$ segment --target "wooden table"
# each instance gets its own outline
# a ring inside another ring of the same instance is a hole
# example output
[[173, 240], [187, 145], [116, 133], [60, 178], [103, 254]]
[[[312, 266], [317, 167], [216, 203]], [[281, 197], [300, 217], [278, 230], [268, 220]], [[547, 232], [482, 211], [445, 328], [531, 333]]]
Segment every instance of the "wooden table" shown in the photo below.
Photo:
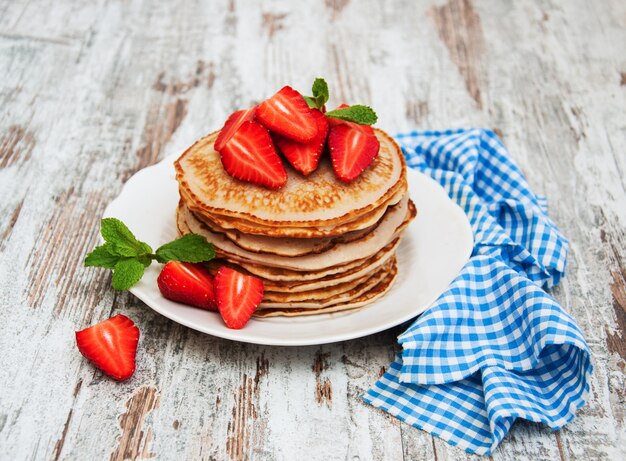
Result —
[[[551, 215], [571, 241], [567, 277], [552, 293], [581, 324], [593, 353], [594, 371], [590, 402], [567, 427], [557, 432], [519, 421], [491, 458], [513, 460], [626, 459], [626, 260], [626, 3], [622, 1], [370, 1], [104, 1], [100, 2], [4, 0], [0, 2], [0, 302], [0, 459], [263, 459], [368, 460], [470, 459], [474, 457], [363, 403], [358, 396], [375, 382], [398, 350], [395, 340], [399, 328], [357, 340], [316, 347], [266, 347], [228, 341], [198, 333], [160, 316], [130, 294], [113, 292], [108, 271], [82, 267], [83, 256], [96, 244], [101, 213], [132, 174], [170, 154], [181, 152], [197, 138], [220, 127], [228, 113], [268, 97], [285, 83], [306, 91], [315, 76], [327, 78], [333, 102], [369, 103], [379, 112], [379, 126], [393, 133], [411, 129], [483, 126], [497, 131], [537, 192], [549, 196]], [[119, 384], [96, 371], [76, 350], [73, 332], [118, 313], [128, 314], [142, 330], [137, 371], [131, 380]]]

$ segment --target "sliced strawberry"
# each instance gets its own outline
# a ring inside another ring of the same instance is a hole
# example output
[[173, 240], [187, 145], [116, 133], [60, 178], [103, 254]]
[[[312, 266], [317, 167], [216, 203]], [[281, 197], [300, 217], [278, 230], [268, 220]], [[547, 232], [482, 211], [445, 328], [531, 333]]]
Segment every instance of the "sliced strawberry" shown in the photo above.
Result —
[[255, 117], [260, 123], [273, 132], [284, 136], [296, 141], [306, 143], [312, 141], [316, 135], [318, 130], [316, 120], [312, 114], [308, 105], [300, 93], [288, 86], [284, 86], [281, 90], [258, 106]]
[[76, 333], [76, 343], [81, 354], [107, 375], [117, 380], [124, 380], [132, 376], [135, 370], [135, 357], [140, 333], [134, 322], [124, 315], [120, 314]]
[[158, 286], [163, 296], [168, 299], [203, 309], [212, 310], [217, 310], [215, 299], [213, 278], [209, 271], [200, 264], [187, 263], [175, 261], [169, 261], [163, 268], [157, 279]]
[[262, 300], [264, 292], [264, 286], [262, 280], [250, 275], [246, 275], [231, 268], [224, 266], [218, 270], [215, 276], [215, 286], [216, 298], [219, 311], [227, 327], [233, 329], [241, 329], [248, 321]]
[[328, 142], [333, 168], [337, 177], [344, 182], [349, 182], [357, 178], [374, 160], [378, 155], [380, 144], [371, 127], [350, 122], [343, 122], [330, 127], [330, 132], [328, 138]]
[[272, 189], [277, 189], [283, 186], [287, 180], [287, 175], [281, 160], [275, 149], [269, 132], [261, 125], [253, 121], [246, 121], [239, 128], [220, 152], [222, 164], [229, 175], [235, 178], [265, 186]]
[[219, 152], [232, 137], [243, 122], [254, 119], [256, 107], [245, 110], [240, 110], [235, 112], [229, 116], [219, 134], [214, 144], [214, 148]]
[[280, 135], [275, 135], [274, 139], [278, 148], [295, 169], [306, 175], [314, 171], [317, 167], [325, 145], [329, 127], [326, 118], [321, 111], [314, 109], [310, 109], [315, 118], [317, 124], [318, 132], [316, 136], [309, 143], [301, 143], [290, 139]]

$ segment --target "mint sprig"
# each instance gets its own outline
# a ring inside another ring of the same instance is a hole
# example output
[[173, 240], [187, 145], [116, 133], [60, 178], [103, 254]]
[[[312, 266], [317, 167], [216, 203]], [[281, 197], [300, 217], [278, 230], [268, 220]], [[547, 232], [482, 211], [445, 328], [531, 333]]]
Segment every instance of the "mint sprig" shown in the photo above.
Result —
[[[326, 117], [338, 119], [363, 125], [371, 125], [377, 122], [377, 115], [371, 107], [363, 105], [354, 105], [347, 107], [333, 110], [325, 113]], [[329, 91], [327, 83], [323, 78], [316, 78], [312, 86], [312, 92], [313, 96], [303, 96], [309, 107], [315, 109], [321, 110], [327, 102], [329, 98]]]
[[138, 240], [123, 222], [114, 218], [106, 218], [101, 221], [101, 234], [105, 242], [86, 255], [84, 265], [88, 267], [101, 267], [113, 270], [112, 285], [114, 289], [120, 291], [127, 290], [140, 280], [146, 268], [155, 260], [162, 264], [173, 260], [194, 263], [206, 261], [215, 258], [215, 251], [213, 245], [200, 235], [194, 234], [189, 234], [161, 246], [153, 253], [151, 247], [146, 243]]
[[312, 86], [312, 92], [313, 96], [304, 96], [305, 101], [306, 101], [310, 108], [318, 109], [321, 110], [324, 105], [325, 105], [329, 98], [329, 90], [327, 84], [323, 78], [316, 78]]
[[324, 113], [326, 117], [334, 118], [363, 125], [371, 125], [377, 122], [377, 115], [373, 109], [368, 106], [362, 105], [354, 105], [345, 108], [337, 109]]

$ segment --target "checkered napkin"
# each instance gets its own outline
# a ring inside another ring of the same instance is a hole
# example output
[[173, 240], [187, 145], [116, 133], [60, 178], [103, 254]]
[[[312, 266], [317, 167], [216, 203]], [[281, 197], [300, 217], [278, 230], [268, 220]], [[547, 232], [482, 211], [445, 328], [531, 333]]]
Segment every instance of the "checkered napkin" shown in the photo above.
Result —
[[577, 409], [584, 405], [591, 375], [590, 352], [578, 325], [544, 289], [557, 284], [565, 272], [567, 242], [547, 215], [546, 201], [531, 191], [523, 175], [495, 134], [489, 130], [470, 129], [441, 132], [414, 132], [397, 136], [408, 164], [438, 181], [468, 216], [473, 230], [475, 245], [471, 258], [445, 293], [398, 338], [404, 349], [380, 380], [363, 397], [365, 401], [472, 453], [489, 454], [495, 449], [517, 418], [544, 423], [556, 430], [572, 419]]

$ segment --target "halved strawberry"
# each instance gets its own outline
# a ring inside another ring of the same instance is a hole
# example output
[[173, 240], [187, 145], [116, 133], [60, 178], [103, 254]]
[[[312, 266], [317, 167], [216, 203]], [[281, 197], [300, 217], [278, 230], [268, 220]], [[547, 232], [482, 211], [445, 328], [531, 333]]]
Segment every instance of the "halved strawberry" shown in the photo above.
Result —
[[135, 368], [135, 358], [140, 332], [132, 320], [122, 314], [118, 315], [76, 333], [76, 343], [81, 354], [107, 375], [117, 380], [125, 380], [133, 375]]
[[215, 300], [213, 276], [201, 264], [187, 263], [175, 261], [169, 261], [163, 268], [157, 279], [158, 286], [163, 296], [168, 299], [203, 309], [212, 310], [217, 311], [217, 306]]
[[218, 270], [215, 276], [215, 290], [217, 303], [219, 311], [227, 327], [233, 329], [240, 329], [246, 324], [262, 300], [264, 292], [264, 286], [262, 280], [253, 276], [246, 275], [231, 268], [224, 266]]
[[333, 168], [337, 177], [344, 182], [349, 182], [357, 178], [374, 160], [378, 155], [380, 144], [371, 127], [350, 122], [343, 122], [330, 127], [330, 132], [328, 138], [328, 142]]
[[310, 110], [308, 105], [300, 93], [288, 86], [285, 86], [274, 95], [260, 104], [257, 109], [255, 116], [258, 121], [274, 133], [277, 133], [296, 141], [306, 143], [312, 141], [316, 135], [318, 130], [316, 121]]
[[256, 106], [246, 110], [240, 110], [235, 112], [229, 116], [219, 134], [214, 144], [214, 148], [219, 152], [232, 137], [243, 122], [254, 119], [256, 108]]
[[274, 136], [275, 143], [278, 148], [295, 169], [306, 175], [314, 171], [317, 167], [325, 145], [329, 127], [326, 118], [321, 111], [314, 109], [310, 109], [315, 118], [318, 130], [317, 135], [309, 143], [301, 143], [279, 135]]
[[219, 152], [223, 166], [229, 175], [241, 180], [255, 183], [273, 189], [277, 189], [283, 186], [287, 180], [287, 175], [281, 160], [276, 151], [269, 133], [264, 127], [253, 121], [245, 121]]

